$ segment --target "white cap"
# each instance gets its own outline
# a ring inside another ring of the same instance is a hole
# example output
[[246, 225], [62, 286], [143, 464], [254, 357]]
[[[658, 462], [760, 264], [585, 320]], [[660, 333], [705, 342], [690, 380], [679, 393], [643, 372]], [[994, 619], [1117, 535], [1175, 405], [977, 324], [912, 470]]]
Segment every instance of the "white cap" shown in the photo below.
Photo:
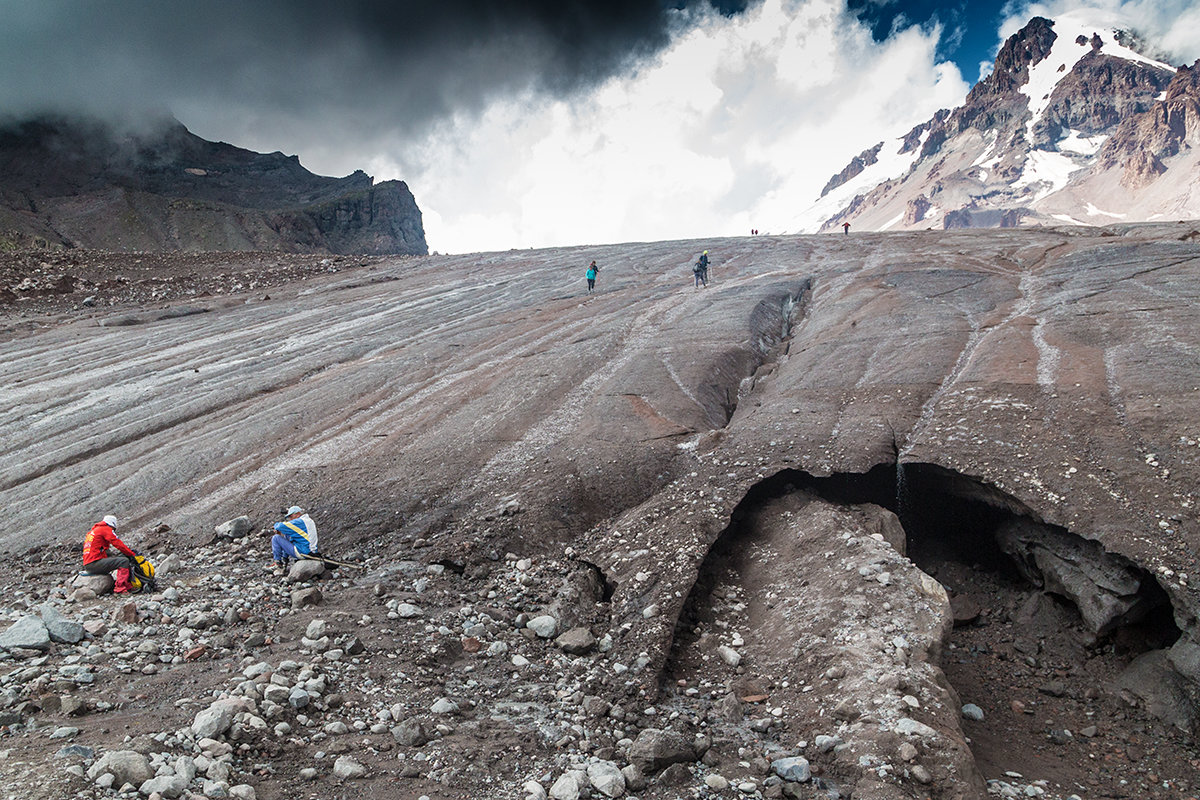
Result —
[[287, 511], [286, 515], [289, 516], [296, 514], [302, 514], [303, 510], [298, 506], [292, 505]]
[[117, 518], [113, 515], [110, 514], [103, 517], [102, 521], [109, 526], [113, 528], [117, 528], [118, 522]]

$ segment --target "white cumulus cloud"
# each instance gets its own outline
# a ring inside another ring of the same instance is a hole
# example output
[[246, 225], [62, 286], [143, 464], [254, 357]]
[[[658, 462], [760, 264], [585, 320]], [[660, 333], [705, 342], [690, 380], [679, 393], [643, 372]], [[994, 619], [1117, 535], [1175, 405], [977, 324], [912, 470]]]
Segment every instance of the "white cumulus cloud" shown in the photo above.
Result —
[[838, 0], [767, 0], [732, 18], [713, 14], [680, 25], [671, 44], [655, 58], [585, 94], [550, 102], [533, 95], [494, 101], [481, 116], [467, 115], [447, 120], [421, 141], [381, 143], [370, 168], [377, 178], [404, 177], [426, 215], [427, 237], [433, 249], [452, 252], [604, 242], [666, 239], [779, 231], [815, 198], [826, 181], [858, 153], [929, 118], [937, 109], [959, 105], [969, 87], [953, 64], [935, 60], [940, 30], [911, 27], [878, 44]]

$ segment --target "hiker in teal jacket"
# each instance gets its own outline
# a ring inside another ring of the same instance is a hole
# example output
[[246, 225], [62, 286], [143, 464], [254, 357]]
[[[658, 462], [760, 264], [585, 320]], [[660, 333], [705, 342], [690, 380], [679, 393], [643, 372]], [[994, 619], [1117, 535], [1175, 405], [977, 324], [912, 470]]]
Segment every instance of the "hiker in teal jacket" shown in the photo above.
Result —
[[588, 293], [593, 293], [596, 278], [598, 273], [598, 268], [594, 259], [589, 266], [586, 275], [588, 287]]

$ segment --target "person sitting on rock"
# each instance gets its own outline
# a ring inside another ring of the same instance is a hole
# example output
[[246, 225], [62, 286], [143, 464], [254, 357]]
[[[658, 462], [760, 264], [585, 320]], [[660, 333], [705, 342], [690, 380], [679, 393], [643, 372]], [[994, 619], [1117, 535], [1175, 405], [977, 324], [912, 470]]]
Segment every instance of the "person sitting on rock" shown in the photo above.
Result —
[[292, 506], [286, 511], [287, 517], [284, 521], [275, 523], [274, 528], [277, 532], [272, 537], [273, 567], [280, 573], [284, 572], [292, 559], [299, 559], [308, 554], [317, 554], [318, 550], [317, 530], [314, 521], [298, 506]]
[[[101, 522], [96, 523], [86, 535], [83, 547], [83, 568], [85, 573], [96, 575], [115, 573], [114, 593], [124, 593], [131, 590], [130, 571], [135, 565], [134, 559], [137, 554], [120, 540], [115, 534], [118, 521], [114, 515], [105, 515]], [[125, 555], [109, 555], [110, 546]]]

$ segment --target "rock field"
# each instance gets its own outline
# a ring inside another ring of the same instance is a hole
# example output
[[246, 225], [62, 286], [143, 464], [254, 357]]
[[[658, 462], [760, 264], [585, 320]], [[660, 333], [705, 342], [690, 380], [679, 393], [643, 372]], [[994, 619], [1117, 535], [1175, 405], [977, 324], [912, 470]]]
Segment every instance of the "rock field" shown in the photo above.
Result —
[[[1126, 227], [748, 238], [395, 259], [276, 255], [0, 253], [0, 502], [5, 507], [3, 601], [0, 605], [0, 797], [7, 798], [721, 798], [1190, 798], [1200, 792], [1200, 656], [1196, 492], [1200, 469], [1200, 242], [1189, 224]], [[114, 597], [104, 580], [76, 577], [82, 534], [107, 512], [122, 520], [117, 533], [159, 566], [157, 592]], [[316, 519], [324, 554], [355, 564], [329, 572], [303, 561], [281, 576], [270, 567], [268, 527], [294, 502]], [[714, 254], [709, 288], [693, 289], [688, 265], [703, 248]], [[601, 266], [596, 295], [587, 296], [582, 271], [592, 258]]]

